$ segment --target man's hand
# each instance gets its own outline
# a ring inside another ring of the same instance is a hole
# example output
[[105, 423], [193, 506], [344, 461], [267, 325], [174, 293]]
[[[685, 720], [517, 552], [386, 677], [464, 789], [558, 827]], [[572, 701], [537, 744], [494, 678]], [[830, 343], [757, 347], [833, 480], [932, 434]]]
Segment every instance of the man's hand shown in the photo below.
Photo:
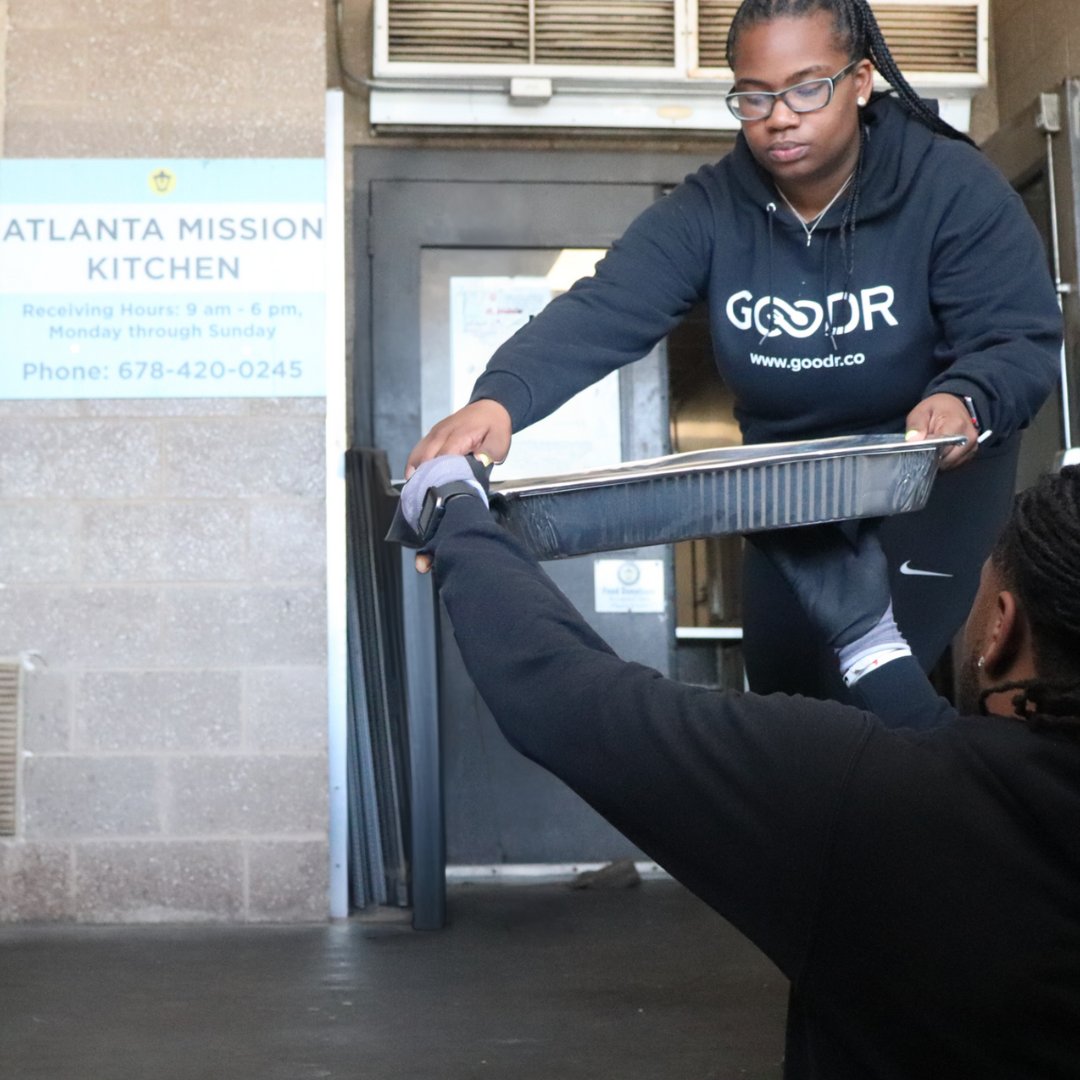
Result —
[[894, 659], [911, 653], [893, 618], [887, 561], [878, 536], [878, 520], [830, 524], [767, 532], [747, 537], [773, 562], [836, 654], [845, 683], [853, 687], [865, 674]]
[[484, 454], [495, 463], [505, 460], [510, 448], [512, 429], [510, 416], [505, 407], [493, 400], [483, 399], [471, 403], [434, 425], [428, 433], [413, 449], [407, 461], [405, 475], [407, 480], [421, 464], [439, 456], [475, 454]]
[[977, 439], [979, 431], [962, 398], [950, 393], [936, 393], [924, 399], [908, 414], [906, 422], [906, 436], [909, 441], [938, 436], [961, 435], [967, 440], [965, 445], [949, 447], [941, 456], [939, 467], [942, 472], [953, 469], [970, 459], [975, 453], [978, 447]]
[[[487, 483], [490, 467], [471, 456], [445, 455], [423, 462], [402, 488], [394, 522], [387, 537], [411, 547], [424, 547], [435, 535], [446, 501], [459, 496], [477, 497], [487, 506]], [[432, 564], [431, 556], [424, 551], [416, 556], [415, 565], [419, 573], [428, 573]]]

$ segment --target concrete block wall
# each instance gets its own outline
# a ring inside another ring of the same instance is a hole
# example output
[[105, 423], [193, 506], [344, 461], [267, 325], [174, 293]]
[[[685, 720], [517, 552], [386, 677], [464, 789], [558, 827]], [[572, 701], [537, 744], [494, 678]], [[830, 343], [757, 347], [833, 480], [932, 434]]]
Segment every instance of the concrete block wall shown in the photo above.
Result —
[[5, 154], [5, 124], [2, 122], [6, 114], [6, 61], [8, 17], [8, 0], [0, 0], [0, 157]]
[[1080, 4], [1075, 0], [991, 0], [992, 39], [995, 45], [997, 102], [1002, 124], [1028, 110], [1039, 93], [1056, 90], [1067, 76], [1080, 76]]
[[326, 868], [324, 418], [322, 400], [290, 402], [0, 403], [0, 655], [25, 657], [21, 828], [18, 839], [0, 842], [0, 918], [100, 921], [323, 918], [326, 911]]
[[[325, 401], [314, 399], [0, 402], [0, 656], [24, 658], [20, 833], [0, 842], [0, 921], [323, 920], [327, 913]], [[327, 5], [321, 0], [0, 0], [0, 103], [4, 154], [9, 157], [225, 157], [322, 156]]]
[[319, 156], [322, 152], [322, 103], [326, 83], [325, 0], [8, 0], [5, 154], [22, 157], [49, 156]]

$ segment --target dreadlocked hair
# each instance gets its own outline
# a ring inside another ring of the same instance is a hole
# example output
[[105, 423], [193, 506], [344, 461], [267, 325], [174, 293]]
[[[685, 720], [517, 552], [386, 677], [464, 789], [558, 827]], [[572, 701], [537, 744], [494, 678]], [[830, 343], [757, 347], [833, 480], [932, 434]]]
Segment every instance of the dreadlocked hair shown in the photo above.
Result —
[[907, 81], [894, 60], [867, 0], [743, 0], [734, 17], [729, 29], [726, 46], [726, 56], [729, 67], [733, 66], [738, 38], [743, 29], [781, 17], [800, 17], [822, 11], [832, 16], [837, 37], [843, 44], [851, 61], [870, 59], [876, 68], [896, 92], [901, 103], [911, 114], [936, 133], [974, 145], [973, 140], [944, 121], [918, 94]]
[[983, 700], [992, 693], [1018, 690], [1012, 701], [1017, 716], [1036, 727], [1066, 729], [1080, 735], [1080, 467], [1072, 466], [1042, 477], [1036, 485], [1017, 495], [1011, 514], [990, 556], [1005, 585], [1018, 597], [1031, 628], [1037, 675], [1035, 679], [993, 687], [983, 695]]

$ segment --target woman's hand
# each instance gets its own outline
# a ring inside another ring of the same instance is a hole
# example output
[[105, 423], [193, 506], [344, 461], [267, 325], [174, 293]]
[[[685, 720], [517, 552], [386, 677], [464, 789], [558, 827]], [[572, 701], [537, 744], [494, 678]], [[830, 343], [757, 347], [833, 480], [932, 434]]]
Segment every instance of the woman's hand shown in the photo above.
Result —
[[961, 435], [967, 439], [965, 445], [948, 447], [942, 455], [939, 465], [940, 470], [945, 471], [955, 468], [970, 459], [976, 453], [978, 431], [963, 400], [952, 393], [936, 393], [924, 399], [908, 414], [906, 422], [907, 433], [906, 437], [909, 441], [938, 436]]
[[494, 462], [503, 462], [509, 451], [512, 433], [511, 417], [504, 406], [491, 399], [482, 399], [471, 403], [434, 425], [427, 435], [416, 444], [408, 458], [404, 478], [409, 478], [420, 464], [437, 456], [450, 455], [484, 454]]

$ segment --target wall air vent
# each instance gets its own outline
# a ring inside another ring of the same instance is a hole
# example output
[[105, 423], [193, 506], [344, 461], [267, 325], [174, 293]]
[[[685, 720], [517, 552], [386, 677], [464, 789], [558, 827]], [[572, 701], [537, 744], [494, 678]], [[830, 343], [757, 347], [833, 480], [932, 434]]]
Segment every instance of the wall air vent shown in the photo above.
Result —
[[677, 73], [677, 12], [687, 0], [376, 0], [376, 74], [407, 73], [451, 74], [454, 70], [476, 74], [498, 73], [521, 76], [548, 75], [565, 71], [656, 68], [671, 77]]
[[12, 836], [16, 834], [17, 818], [17, 795], [20, 712], [19, 708], [22, 665], [17, 661], [0, 661], [0, 836]]
[[[713, 131], [737, 127], [722, 102], [733, 76], [726, 64], [726, 38], [739, 0], [375, 0], [375, 44], [370, 109], [375, 128], [633, 128]], [[969, 125], [971, 96], [987, 85], [989, 0], [870, 0], [897, 63], [919, 94], [937, 99], [944, 118], [963, 130]]]
[[529, 64], [532, 60], [529, 0], [389, 0], [387, 27], [389, 60], [393, 63], [407, 62], [469, 64]]
[[698, 55], [696, 67], [710, 69], [726, 69], [726, 46], [729, 29], [740, 0], [697, 0], [697, 27]]
[[542, 64], [580, 64], [600, 66], [672, 66], [675, 62], [674, 0], [535, 0], [536, 62]]
[[977, 4], [951, 3], [942, 5], [879, 3], [872, 4], [884, 37], [902, 72], [944, 72], [977, 74], [979, 70], [979, 37], [980, 31]]
[[[976, 0], [967, 2], [912, 0], [872, 0], [871, 5], [889, 48], [901, 71], [912, 76], [922, 73], [958, 73], [982, 77], [980, 41], [986, 36], [985, 14], [980, 19], [980, 3]], [[726, 65], [726, 42], [729, 29], [740, 0], [697, 0], [698, 57], [696, 66], [700, 73], [713, 72], [731, 77]]]

